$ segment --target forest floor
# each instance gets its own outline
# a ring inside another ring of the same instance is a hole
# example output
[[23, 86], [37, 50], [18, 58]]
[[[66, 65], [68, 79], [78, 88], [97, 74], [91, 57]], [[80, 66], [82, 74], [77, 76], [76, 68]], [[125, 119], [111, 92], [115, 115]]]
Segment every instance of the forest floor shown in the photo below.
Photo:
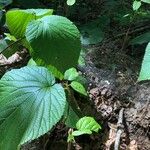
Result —
[[[113, 39], [109, 39], [103, 41], [100, 45], [95, 45], [86, 47], [87, 52], [84, 57], [86, 65], [83, 67], [79, 66], [79, 72], [86, 78], [88, 82], [88, 86], [89, 98], [90, 103], [86, 104], [80, 103], [81, 107], [86, 115], [90, 115], [95, 117], [98, 122], [102, 125], [102, 129], [99, 133], [90, 136], [86, 135], [83, 135], [76, 139], [76, 143], [72, 143], [72, 149], [79, 150], [81, 149], [86, 150], [110, 150], [118, 147], [122, 150], [150, 150], [150, 136], [149, 132], [150, 114], [150, 85], [149, 81], [142, 83], [138, 83], [137, 80], [142, 60], [142, 57], [138, 58], [127, 55], [127, 51], [130, 51], [130, 47], [127, 47], [125, 51], [120, 51], [121, 46], [120, 39], [111, 40]], [[56, 150], [61, 150], [65, 149], [69, 150], [67, 140], [68, 128], [60, 123], [53, 129], [52, 133], [48, 133], [42, 137], [30, 143], [25, 144], [22, 148], [22, 150], [47, 150], [51, 149]], [[13, 68], [18, 68], [25, 65], [29, 59], [29, 55], [25, 49], [20, 52], [15, 54], [9, 59], [10, 63], [8, 64], [1, 65], [0, 68], [1, 75], [7, 71]], [[1, 62], [7, 61], [1, 56]]]
[[[142, 60], [144, 53], [140, 51], [134, 52], [131, 46], [126, 46], [126, 43], [123, 42], [125, 37], [126, 33], [126, 30], [121, 30], [115, 25], [111, 27], [117, 32], [119, 36], [113, 37], [110, 36], [103, 40], [100, 44], [89, 46], [83, 47], [87, 50], [84, 56], [85, 66], [79, 66], [78, 71], [87, 79], [89, 98], [88, 96], [89, 103], [84, 103], [83, 97], [78, 96], [77, 94], [76, 98], [83, 112], [88, 116], [92, 116], [101, 124], [102, 128], [99, 132], [91, 135], [83, 135], [75, 139], [76, 143], [72, 143], [71, 148], [67, 141], [68, 132], [69, 128], [67, 128], [64, 124], [60, 123], [57, 124], [52, 131], [44, 135], [38, 139], [30, 142], [22, 146], [21, 150], [150, 150], [150, 85], [150, 81], [141, 82], [137, 82], [138, 76], [140, 71]], [[25, 66], [30, 58], [27, 49], [21, 48], [23, 50], [14, 54], [8, 60], [2, 55], [0, 55], [0, 78], [6, 72], [10, 70], [15, 68], [19, 68]], [[144, 49], [146, 45], [141, 45], [143, 46], [138, 46], [138, 49]], [[99, 13], [99, 8], [97, 8], [97, 12]], [[125, 33], [125, 34], [119, 34], [120, 33]]]

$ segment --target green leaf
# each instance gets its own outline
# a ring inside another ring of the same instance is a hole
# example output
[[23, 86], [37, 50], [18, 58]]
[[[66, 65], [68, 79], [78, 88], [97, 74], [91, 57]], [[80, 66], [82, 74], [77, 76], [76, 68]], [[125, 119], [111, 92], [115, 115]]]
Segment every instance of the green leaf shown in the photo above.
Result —
[[46, 15], [51, 15], [53, 11], [52, 9], [28, 9], [26, 10], [11, 10], [6, 13], [6, 24], [7, 24], [10, 31], [12, 35], [13, 35], [17, 38], [21, 38], [25, 36], [25, 31], [28, 24], [30, 22], [33, 20], [35, 20], [42, 17]]
[[75, 4], [76, 0], [67, 0], [67, 5], [71, 6]]
[[150, 80], [150, 42], [149, 42], [146, 48], [145, 54], [143, 60], [141, 69], [140, 74], [138, 80], [139, 81], [146, 80]]
[[71, 86], [75, 91], [79, 92], [79, 93], [84, 95], [87, 96], [87, 93], [83, 85], [80, 83], [76, 81], [72, 81], [74, 82], [71, 82]]
[[79, 131], [81, 131], [85, 132], [83, 131], [87, 132], [88, 130], [91, 131], [98, 132], [99, 130], [100, 128], [101, 130], [101, 126], [95, 121], [93, 117], [84, 117], [82, 118], [77, 122], [76, 127]]
[[42, 135], [49, 131], [60, 119], [63, 114], [66, 103], [66, 99], [65, 94], [63, 87], [59, 84], [55, 84], [55, 79], [51, 73], [45, 68], [41, 67], [25, 67], [20, 69], [15, 69], [5, 74], [0, 81], [0, 94], [1, 92], [0, 99], [0, 150], [16, 150], [19, 144], [22, 144], [30, 140], [37, 138]]
[[31, 58], [28, 62], [27, 66], [37, 66], [36, 62], [32, 59], [34, 58]]
[[5, 37], [6, 35], [5, 40], [7, 40], [11, 41], [16, 42], [17, 40], [14, 36], [9, 33], [4, 33]]
[[31, 46], [33, 50], [31, 54], [34, 60], [41, 59], [45, 64], [50, 65], [56, 67], [59, 71], [63, 73], [68, 69], [77, 65], [78, 60], [81, 48], [80, 39], [80, 35], [78, 30], [74, 24], [66, 18], [61, 16], [51, 15], [53, 16], [46, 16], [40, 19], [32, 21], [27, 27], [26, 33], [26, 37]]
[[49, 65], [45, 67], [50, 71], [51, 72], [52, 72], [55, 77], [61, 80], [65, 77], [63, 75], [56, 67]]
[[79, 75], [79, 74], [75, 68], [71, 68], [67, 70], [64, 75], [64, 79], [71, 81], [76, 79]]
[[72, 133], [68, 133], [67, 143], [68, 142], [75, 142], [74, 135], [73, 137]]
[[8, 5], [12, 3], [12, 0], [0, 0], [0, 9], [1, 9]]
[[82, 48], [80, 54], [78, 62], [79, 66], [83, 67], [87, 64], [85, 62], [86, 50], [88, 49]]
[[[51, 65], [46, 65], [43, 60], [38, 58], [38, 60], [37, 58], [35, 63], [39, 66], [43, 66], [47, 68], [50, 72], [52, 72], [53, 75], [57, 78], [61, 80], [65, 77], [63, 75], [60, 71], [59, 72], [57, 68]], [[34, 61], [35, 61], [35, 60], [34, 59]]]
[[150, 4], [150, 0], [141, 0], [142, 2]]
[[133, 6], [132, 6], [134, 11], [137, 11], [141, 6], [141, 1], [136, 1], [136, 0], [133, 2]]
[[141, 34], [143, 35], [138, 36], [131, 40], [130, 44], [133, 45], [146, 43], [150, 42], [150, 32], [146, 32], [146, 33]]

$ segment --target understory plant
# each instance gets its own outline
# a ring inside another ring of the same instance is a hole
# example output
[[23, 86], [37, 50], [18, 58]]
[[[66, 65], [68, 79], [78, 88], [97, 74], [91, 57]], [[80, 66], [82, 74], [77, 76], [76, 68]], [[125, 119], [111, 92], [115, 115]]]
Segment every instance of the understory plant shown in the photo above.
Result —
[[9, 71], [1, 78], [0, 83], [0, 150], [15, 150], [20, 148], [20, 145], [37, 138], [51, 130], [54, 125], [63, 117], [64, 122], [67, 123], [72, 119], [72, 115], [76, 116], [76, 119], [74, 118], [74, 123], [70, 122], [70, 126], [75, 126], [75, 122], [82, 116], [80, 110], [76, 104], [73, 93], [73, 89], [85, 96], [88, 96], [84, 87], [77, 79], [78, 73], [75, 68], [77, 64], [81, 48], [80, 39], [80, 34], [76, 26], [71, 21], [64, 17], [55, 15], [52, 16], [53, 10], [49, 9], [36, 9], [18, 10], [9, 10], [6, 15], [6, 23], [10, 31], [9, 38], [14, 39], [14, 43], [20, 42], [23, 46], [27, 48], [32, 58], [28, 64], [29, 65], [22, 68]]

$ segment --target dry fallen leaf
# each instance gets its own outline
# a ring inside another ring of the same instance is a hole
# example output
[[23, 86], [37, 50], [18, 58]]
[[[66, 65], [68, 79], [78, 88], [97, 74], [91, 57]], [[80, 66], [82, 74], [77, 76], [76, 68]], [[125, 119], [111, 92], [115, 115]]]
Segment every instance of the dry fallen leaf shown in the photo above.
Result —
[[138, 150], [137, 142], [134, 140], [132, 140], [129, 145], [128, 149], [131, 150]]
[[110, 128], [109, 134], [109, 138], [106, 142], [105, 144], [106, 148], [106, 150], [110, 150], [112, 145], [115, 141], [116, 135], [117, 126], [114, 124], [108, 123], [108, 124]]

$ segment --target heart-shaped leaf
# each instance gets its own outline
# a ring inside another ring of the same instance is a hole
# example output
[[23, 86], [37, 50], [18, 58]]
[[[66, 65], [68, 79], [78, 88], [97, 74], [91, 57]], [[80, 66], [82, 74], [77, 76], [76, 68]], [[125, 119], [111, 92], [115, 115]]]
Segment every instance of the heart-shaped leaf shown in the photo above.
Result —
[[[71, 136], [79, 136], [85, 134], [92, 134], [93, 130], [94, 132], [98, 132], [101, 128], [101, 126], [97, 123], [93, 117], [84, 117], [82, 118], [76, 123], [76, 127], [78, 130], [72, 132]], [[75, 138], [69, 139], [70, 140], [71, 139], [72, 140], [73, 139]]]
[[21, 69], [16, 69], [6, 73], [0, 81], [0, 150], [16, 150], [19, 144], [21, 144], [39, 137], [49, 131], [60, 119], [64, 112], [65, 107], [66, 103], [65, 93], [63, 88], [60, 84], [56, 84], [53, 76], [46, 68], [40, 67], [35, 67], [25, 67]]
[[71, 81], [76, 79], [79, 75], [79, 74], [75, 68], [71, 68], [67, 70], [66, 71], [64, 75], [64, 79]]
[[101, 126], [97, 123], [93, 117], [85, 117], [81, 118], [77, 123], [76, 126], [79, 131], [86, 131], [87, 133], [87, 130], [96, 132], [100, 131], [98, 130], [101, 129]]
[[137, 11], [141, 6], [141, 1], [134, 0], [136, 1], [133, 2], [133, 6], [132, 6], [134, 11]]
[[81, 48], [80, 39], [80, 35], [78, 30], [76, 26], [70, 21], [66, 18], [61, 16], [53, 15], [49, 16], [46, 16], [40, 19], [30, 22], [28, 26], [27, 27], [26, 33], [26, 37], [32, 48], [31, 54], [33, 58], [36, 62], [40, 60], [40, 62], [44, 62], [47, 65], [51, 65], [55, 67], [60, 71], [64, 73], [66, 70], [77, 65], [78, 60]]
[[25, 36], [25, 31], [27, 26], [30, 21], [35, 20], [42, 17], [46, 15], [52, 15], [53, 11], [52, 9], [28, 9], [26, 10], [12, 10], [7, 12], [6, 17], [6, 24], [7, 24], [10, 31], [12, 35], [13, 35], [17, 38], [21, 38]]

